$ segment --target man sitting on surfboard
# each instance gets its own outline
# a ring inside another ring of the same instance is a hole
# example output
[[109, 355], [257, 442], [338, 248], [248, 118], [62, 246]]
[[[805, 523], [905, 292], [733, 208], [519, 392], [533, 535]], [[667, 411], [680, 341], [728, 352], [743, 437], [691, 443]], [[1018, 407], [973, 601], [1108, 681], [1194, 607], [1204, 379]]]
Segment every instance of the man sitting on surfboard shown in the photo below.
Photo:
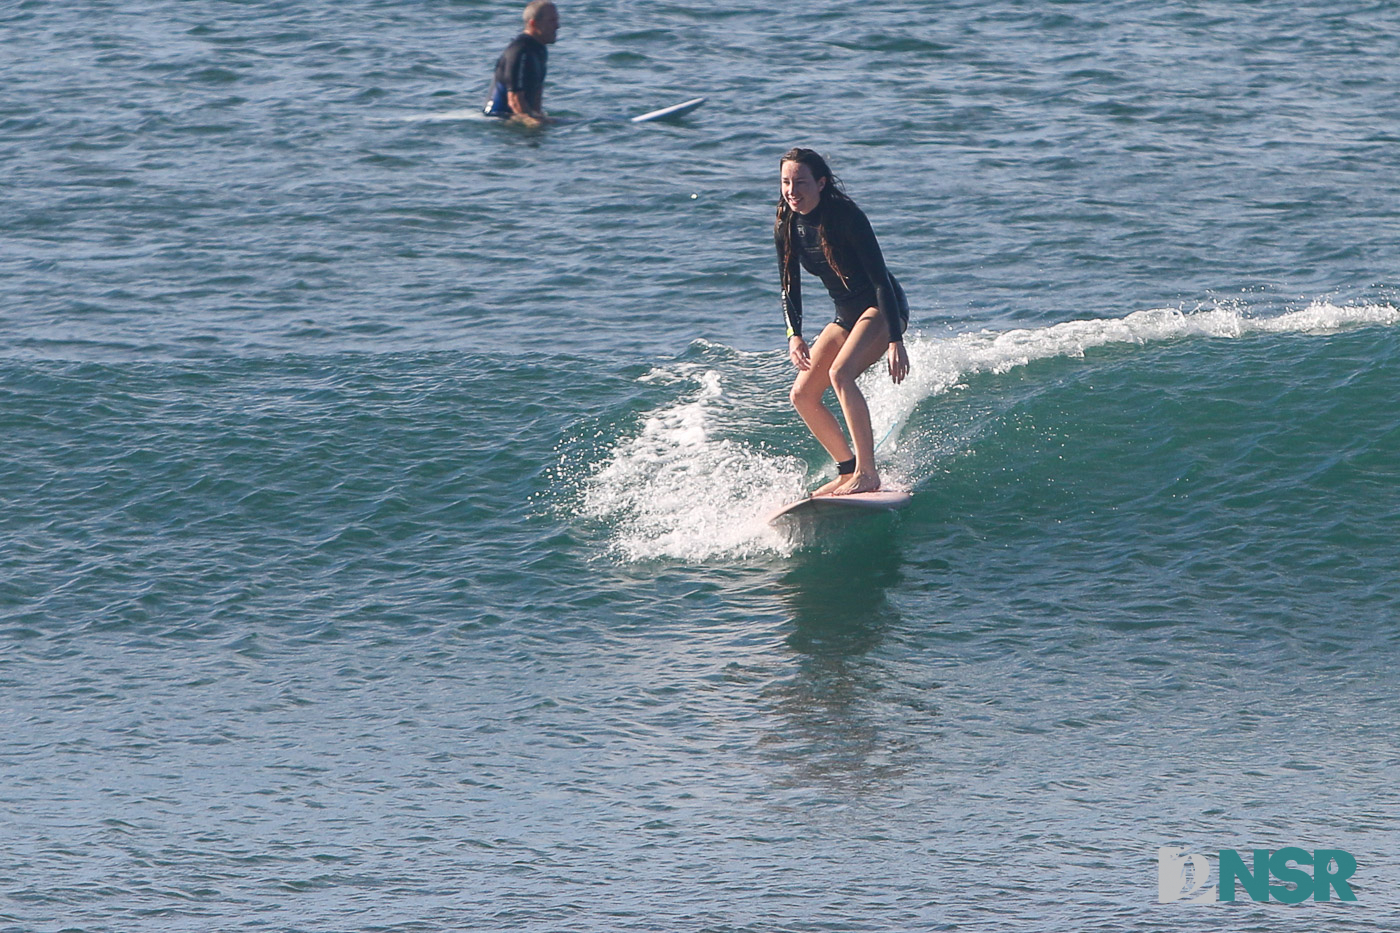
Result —
[[[909, 374], [909, 360], [901, 338], [910, 314], [902, 289], [887, 268], [868, 218], [846, 194], [820, 154], [811, 149], [793, 148], [780, 160], [781, 190], [774, 230], [782, 290], [782, 305], [788, 329], [790, 359], [799, 371], [790, 393], [792, 403], [818, 441], [837, 462], [838, 477], [815, 491], [812, 495], [843, 495], [880, 490], [881, 483], [874, 461], [874, 440], [868, 407], [855, 380], [882, 356], [887, 356], [890, 376], [897, 385]], [[819, 277], [837, 306], [834, 322], [827, 324], [810, 350], [802, 335], [801, 268]], [[855, 449], [853, 454], [839, 423], [821, 400], [828, 386], [834, 389]]]
[[560, 17], [555, 4], [549, 0], [533, 0], [523, 9], [524, 31], [509, 44], [496, 64], [490, 96], [484, 109], [487, 115], [510, 119], [538, 127], [549, 120], [541, 104], [547, 67], [548, 46], [556, 41]]

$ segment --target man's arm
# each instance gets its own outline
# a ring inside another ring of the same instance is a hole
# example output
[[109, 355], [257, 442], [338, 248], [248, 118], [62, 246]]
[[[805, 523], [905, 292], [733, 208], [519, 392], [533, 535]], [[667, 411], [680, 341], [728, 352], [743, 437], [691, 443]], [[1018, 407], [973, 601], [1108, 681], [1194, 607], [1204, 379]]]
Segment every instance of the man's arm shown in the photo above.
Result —
[[526, 101], [526, 96], [523, 92], [513, 91], [507, 91], [507, 100], [510, 108], [514, 114], [512, 118], [532, 126], [537, 126], [547, 122], [547, 116], [542, 109], [538, 111], [532, 111]]

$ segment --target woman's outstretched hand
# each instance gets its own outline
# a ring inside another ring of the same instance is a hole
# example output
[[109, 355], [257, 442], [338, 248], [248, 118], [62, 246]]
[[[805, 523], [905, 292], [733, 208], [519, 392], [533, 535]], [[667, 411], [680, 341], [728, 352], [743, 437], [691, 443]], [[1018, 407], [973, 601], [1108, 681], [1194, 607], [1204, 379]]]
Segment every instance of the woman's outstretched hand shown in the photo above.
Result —
[[908, 355], [902, 342], [890, 342], [887, 359], [889, 372], [894, 383], [899, 385], [908, 374], [910, 367]]
[[801, 336], [793, 335], [789, 340], [789, 351], [790, 359], [799, 371], [806, 372], [811, 368], [809, 349], [805, 341]]

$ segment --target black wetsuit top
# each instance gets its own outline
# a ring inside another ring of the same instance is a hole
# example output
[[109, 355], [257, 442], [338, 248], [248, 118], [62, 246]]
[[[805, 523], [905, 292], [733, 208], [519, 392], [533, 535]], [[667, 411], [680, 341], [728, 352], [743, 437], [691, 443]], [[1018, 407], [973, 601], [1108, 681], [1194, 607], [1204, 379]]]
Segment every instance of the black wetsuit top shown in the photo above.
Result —
[[547, 67], [548, 47], [528, 34], [522, 33], [508, 45], [496, 64], [490, 98], [485, 107], [486, 115], [508, 117], [514, 113], [509, 104], [508, 91], [522, 94], [526, 105], [532, 113], [539, 113], [542, 109], [542, 99]]
[[[823, 251], [818, 227], [821, 211], [831, 209], [821, 206], [806, 215], [794, 213], [792, 235], [796, 254], [802, 268], [821, 279], [836, 305], [835, 323], [849, 331], [867, 308], [878, 307], [886, 320], [892, 342], [900, 342], [908, 321], [908, 308], [902, 289], [886, 267], [881, 250], [866, 215], [857, 207], [850, 205], [846, 232], [848, 241], [836, 249], [836, 256], [844, 278], [832, 268]], [[789, 335], [801, 336], [802, 312], [800, 274], [794, 263], [788, 267], [782, 286], [782, 304]], [[775, 236], [779, 253], [780, 273], [783, 267], [782, 242]]]

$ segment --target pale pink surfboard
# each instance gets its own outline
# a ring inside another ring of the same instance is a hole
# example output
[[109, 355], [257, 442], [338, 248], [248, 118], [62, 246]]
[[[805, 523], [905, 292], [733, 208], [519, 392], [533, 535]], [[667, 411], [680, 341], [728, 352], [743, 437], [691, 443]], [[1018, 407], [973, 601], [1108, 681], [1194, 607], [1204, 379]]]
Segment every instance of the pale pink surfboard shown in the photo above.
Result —
[[770, 525], [778, 525], [785, 521], [824, 516], [856, 516], [863, 512], [893, 511], [907, 506], [913, 498], [910, 493], [897, 490], [881, 490], [881, 491], [834, 496], [830, 495], [809, 497], [786, 504], [771, 514], [767, 520]]

